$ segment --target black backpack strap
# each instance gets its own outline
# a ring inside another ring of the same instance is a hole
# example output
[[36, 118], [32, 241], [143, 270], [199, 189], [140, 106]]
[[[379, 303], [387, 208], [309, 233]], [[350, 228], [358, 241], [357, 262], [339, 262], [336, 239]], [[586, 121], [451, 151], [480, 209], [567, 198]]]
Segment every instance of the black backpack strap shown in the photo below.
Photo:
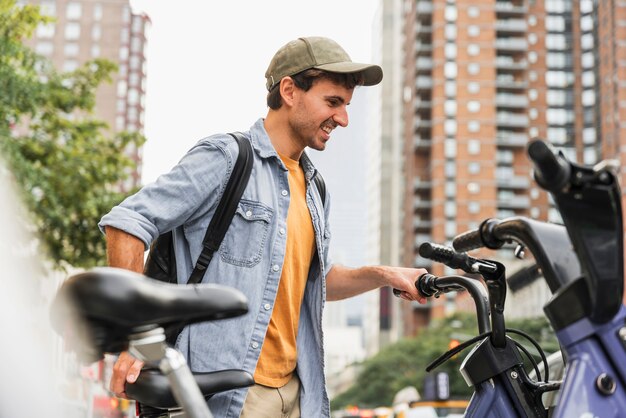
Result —
[[318, 192], [320, 195], [323, 205], [324, 206], [325, 206], [326, 194], [326, 189], [325, 182], [319, 171], [316, 171], [315, 175], [314, 175], [313, 179], [316, 185]]
[[253, 162], [253, 151], [249, 140], [244, 137], [240, 132], [229, 133], [236, 141], [239, 147], [239, 152], [236, 162], [221, 199], [207, 229], [203, 242], [203, 248], [187, 284], [196, 284], [201, 282], [205, 272], [213, 256], [214, 252], [218, 250], [235, 214], [239, 202], [247, 185], [252, 170]]

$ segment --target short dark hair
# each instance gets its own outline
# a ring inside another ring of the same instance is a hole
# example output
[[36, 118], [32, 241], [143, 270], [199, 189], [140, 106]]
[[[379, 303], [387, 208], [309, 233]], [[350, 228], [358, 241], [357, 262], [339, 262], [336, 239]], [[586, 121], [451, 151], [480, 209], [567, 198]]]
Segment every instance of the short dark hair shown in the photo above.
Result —
[[[352, 89], [359, 85], [363, 85], [363, 76], [359, 73], [348, 73], [350, 74], [329, 72], [317, 69], [308, 69], [291, 76], [297, 88], [307, 91], [312, 87], [315, 82], [323, 79], [331, 81], [348, 89]], [[267, 105], [273, 110], [279, 109], [282, 105], [282, 99], [279, 86], [281, 84], [277, 82], [267, 94]]]

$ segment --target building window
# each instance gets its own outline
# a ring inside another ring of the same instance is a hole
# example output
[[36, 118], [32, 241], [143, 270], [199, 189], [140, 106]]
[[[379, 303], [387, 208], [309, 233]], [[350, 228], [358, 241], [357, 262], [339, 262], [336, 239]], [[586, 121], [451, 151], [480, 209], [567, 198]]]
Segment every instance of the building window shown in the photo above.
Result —
[[447, 238], [450, 237], [450, 238], [455, 236], [457, 232], [456, 222], [452, 221], [446, 221], [445, 226], [445, 233]]
[[446, 5], [444, 13], [445, 15], [445, 20], [450, 22], [455, 21], [456, 21], [457, 17], [457, 9], [455, 6], [451, 5]]
[[127, 84], [125, 80], [121, 80], [118, 82], [117, 91], [117, 96], [120, 97], [125, 97], [128, 89]]
[[476, 162], [472, 162], [468, 164], [468, 173], [474, 175], [480, 173], [480, 163]]
[[469, 202], [468, 205], [468, 212], [472, 214], [476, 214], [480, 212], [481, 208], [480, 204], [477, 202]]
[[75, 2], [69, 2], [68, 4], [67, 2], [66, 15], [67, 19], [73, 20], [77, 20], [81, 18], [82, 12], [82, 7], [81, 3]]
[[479, 8], [474, 6], [470, 6], [469, 8], [468, 6], [467, 12], [468, 16], [472, 18], [476, 18], [479, 17], [480, 13], [480, 9]]
[[593, 4], [592, 0], [580, 0], [580, 10], [581, 14], [592, 13], [593, 11]]
[[597, 163], [597, 153], [595, 148], [585, 148], [583, 151], [583, 163], [587, 165], [591, 165]]
[[468, 122], [468, 131], [472, 133], [476, 133], [480, 131], [480, 122], [472, 120]]
[[41, 0], [40, 5], [40, 11], [42, 15], [49, 16], [56, 16], [56, 1], [54, 0]]
[[590, 49], [594, 48], [594, 36], [591, 34], [585, 34], [581, 36], [581, 47], [584, 49]]
[[75, 22], [68, 22], [65, 27], [65, 39], [68, 40], [78, 40], [80, 37], [80, 24]]
[[91, 50], [91, 56], [94, 58], [96, 58], [100, 56], [100, 46], [98, 45], [92, 45]]
[[583, 136], [582, 134], [584, 144], [592, 144], [596, 142], [596, 133], [595, 128], [591, 127], [588, 127], [583, 129]]
[[595, 96], [595, 92], [592, 90], [584, 90], [582, 94], [582, 105], [585, 106], [592, 106], [596, 103]]
[[545, 18], [545, 26], [548, 31], [553, 32], [564, 32], [566, 29], [565, 18], [562, 16], [547, 15]]
[[456, 96], [456, 82], [451, 80], [447, 80], [444, 85], [445, 93], [447, 97], [452, 97]]
[[444, 142], [444, 154], [446, 158], [451, 158], [449, 159], [455, 158], [457, 153], [456, 146], [456, 141], [453, 139], [446, 139]]
[[446, 24], [445, 27], [445, 39], [449, 41], [453, 41], [456, 39], [457, 33], [457, 28], [455, 24]]
[[548, 34], [545, 38], [546, 49], [557, 50], [564, 50], [568, 47], [567, 43], [566, 36], [562, 34]]
[[586, 52], [581, 55], [581, 61], [583, 68], [593, 68], [594, 66], [595, 61], [594, 56], [594, 52]]
[[479, 154], [481, 149], [481, 145], [480, 141], [475, 139], [470, 139], [472, 140], [468, 140], [467, 148], [470, 155], [475, 155]]
[[565, 128], [549, 127], [547, 130], [547, 140], [554, 144], [563, 144], [567, 142], [567, 131]]
[[474, 43], [468, 45], [467, 50], [468, 55], [472, 56], [476, 56], [479, 55], [480, 51], [480, 47], [476, 44], [472, 44]]
[[65, 56], [70, 57], [74, 57], [78, 56], [79, 50], [79, 45], [76, 43], [66, 43], [64, 46], [64, 52]]
[[478, 93], [480, 90], [480, 84], [476, 82], [469, 82], [467, 86], [467, 89], [469, 93], [474, 94]]
[[593, 18], [590, 16], [585, 16], [581, 17], [580, 22], [581, 31], [585, 32], [592, 31], [594, 26], [593, 23]]
[[448, 117], [452, 117], [456, 116], [457, 112], [457, 104], [455, 100], [446, 100], [444, 103], [444, 111], [446, 116]]
[[535, 26], [537, 23], [537, 19], [535, 15], [529, 15], [527, 20], [529, 25], [531, 26]]
[[469, 36], [472, 37], [476, 37], [480, 35], [480, 27], [476, 25], [469, 25], [467, 31]]
[[63, 64], [63, 71], [66, 72], [70, 72], [75, 71], [78, 67], [78, 62], [74, 60], [66, 60]]
[[446, 201], [444, 205], [444, 212], [446, 217], [448, 218], [452, 218], [456, 216], [457, 210], [456, 202], [454, 201]]
[[538, 39], [536, 34], [534, 33], [530, 33], [528, 36], [528, 40], [529, 44], [534, 45], [536, 44]]
[[595, 84], [595, 76], [593, 71], [584, 71], [582, 74], [581, 78], [582, 84], [584, 87], [593, 87]]
[[45, 56], [51, 56], [54, 50], [54, 47], [52, 42], [45, 41], [41, 41], [36, 44], [35, 49], [35, 53]]
[[475, 113], [479, 112], [481, 107], [480, 102], [474, 100], [467, 102], [467, 108], [470, 113]]
[[446, 62], [444, 66], [444, 73], [445, 77], [449, 79], [453, 79], [457, 77], [457, 64], [454, 62]]
[[538, 93], [536, 89], [530, 89], [528, 92], [528, 96], [531, 101], [535, 101], [538, 97]]
[[451, 178], [456, 176], [456, 165], [454, 161], [447, 161], [444, 166], [445, 174], [447, 178]]
[[95, 21], [99, 21], [102, 20], [103, 13], [102, 10], [102, 6], [100, 3], [96, 3], [95, 5], [94, 3], [93, 14], [93, 18]]
[[451, 198], [452, 198], [456, 197], [457, 193], [456, 192], [456, 183], [453, 181], [446, 181], [445, 184], [445, 193], [446, 197]]
[[530, 51], [528, 54], [528, 58], [529, 62], [533, 63], [537, 62], [538, 56], [536, 52], [534, 51]]
[[472, 75], [476, 75], [479, 74], [480, 70], [480, 65], [477, 63], [470, 63], [468, 66], [468, 73]]
[[452, 43], [446, 43], [445, 47], [444, 48], [444, 52], [445, 58], [451, 60], [455, 60], [457, 55], [457, 49], [456, 44]]
[[92, 40], [97, 41], [101, 39], [101, 36], [102, 34], [100, 25], [96, 24], [94, 24], [92, 28]]
[[55, 31], [55, 25], [51, 23], [47, 23], [49, 24], [41, 24], [37, 26], [36, 32], [36, 36], [40, 39], [50, 39], [54, 37]]
[[529, 109], [529, 118], [532, 120], [536, 120], [538, 116], [538, 110], [536, 108], [533, 108]]
[[467, 185], [468, 192], [471, 194], [476, 194], [480, 193], [480, 186], [478, 183], [474, 182], [469, 182]]
[[456, 120], [450, 119], [446, 119], [444, 123], [444, 131], [446, 135], [451, 136], [455, 136], [457, 131], [457, 124]]

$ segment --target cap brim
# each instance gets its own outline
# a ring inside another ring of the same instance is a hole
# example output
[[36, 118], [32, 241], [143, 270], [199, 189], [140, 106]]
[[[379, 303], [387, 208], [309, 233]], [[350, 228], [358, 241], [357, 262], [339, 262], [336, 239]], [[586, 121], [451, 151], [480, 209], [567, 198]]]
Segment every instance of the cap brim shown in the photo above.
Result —
[[380, 83], [383, 78], [383, 72], [381, 67], [377, 65], [348, 62], [339, 62], [337, 63], [332, 63], [314, 66], [314, 68], [330, 72], [350, 74], [357, 73], [361, 73], [363, 76], [363, 86], [372, 86]]

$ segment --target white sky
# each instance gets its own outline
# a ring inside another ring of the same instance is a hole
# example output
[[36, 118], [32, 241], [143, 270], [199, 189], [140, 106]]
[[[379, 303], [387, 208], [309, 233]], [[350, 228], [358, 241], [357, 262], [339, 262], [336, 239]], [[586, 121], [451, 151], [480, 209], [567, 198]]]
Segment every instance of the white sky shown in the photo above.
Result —
[[259, 118], [266, 115], [264, 73], [275, 51], [289, 41], [302, 36], [324, 36], [332, 38], [345, 48], [354, 62], [371, 62], [372, 26], [378, 0], [231, 0], [227, 1], [193, 0], [164, 1], [146, 0], [130, 0], [135, 11], [144, 10], [153, 22], [148, 37], [145, 135], [149, 138], [144, 148], [143, 183], [149, 182], [170, 169], [196, 141], [213, 133], [246, 130]]

